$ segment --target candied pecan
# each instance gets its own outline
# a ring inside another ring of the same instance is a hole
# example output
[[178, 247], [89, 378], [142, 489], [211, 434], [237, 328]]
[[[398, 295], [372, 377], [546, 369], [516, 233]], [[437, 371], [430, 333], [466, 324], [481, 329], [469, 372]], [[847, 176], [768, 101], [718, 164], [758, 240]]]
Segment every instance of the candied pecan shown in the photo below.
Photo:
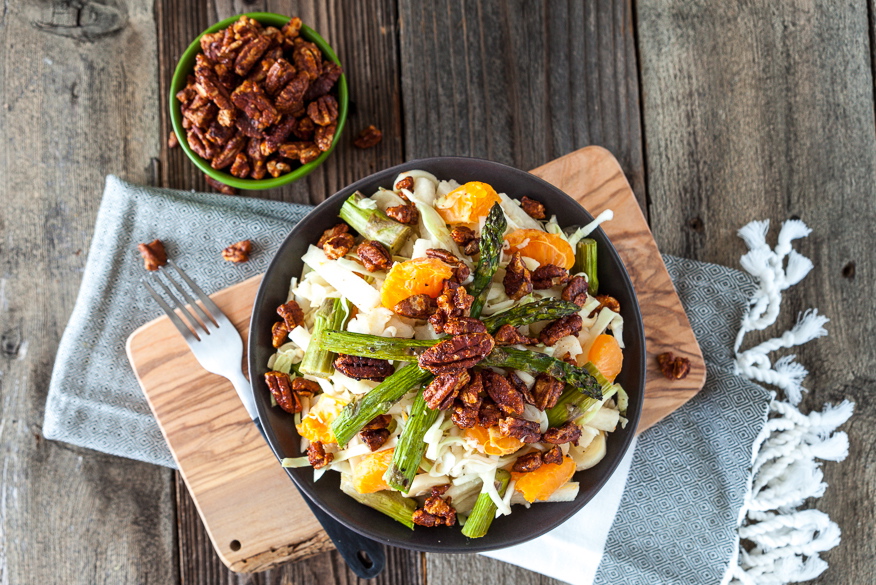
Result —
[[567, 282], [569, 278], [568, 271], [562, 267], [551, 264], [546, 264], [538, 267], [531, 275], [532, 284], [534, 289], [539, 290], [547, 289]]
[[194, 70], [197, 81], [195, 88], [199, 95], [214, 102], [220, 111], [226, 114], [220, 117], [220, 123], [227, 126], [232, 124], [236, 116], [233, 103], [230, 98], [228, 91], [220, 81], [212, 63], [205, 55], [200, 54], [196, 56], [196, 62]]
[[462, 404], [457, 404], [454, 408], [451, 417], [452, 422], [460, 429], [472, 428], [478, 424], [478, 415], [479, 407], [469, 406]]
[[310, 163], [318, 158], [322, 151], [312, 142], [305, 142], [299, 152], [299, 161], [302, 165]]
[[307, 113], [314, 123], [320, 126], [327, 126], [335, 122], [338, 117], [338, 103], [335, 97], [331, 95], [325, 95], [307, 105]]
[[425, 500], [423, 510], [428, 514], [442, 519], [446, 526], [454, 526], [456, 518], [456, 512], [450, 505], [451, 498], [443, 499], [438, 495], [433, 494]]
[[[450, 488], [452, 484], [448, 483], [446, 484], [432, 486], [430, 495], [433, 497], [438, 497], [443, 496]], [[447, 499], [448, 503], [450, 502], [450, 499]]]
[[239, 115], [235, 122], [235, 127], [244, 135], [251, 138], [265, 138], [265, 133], [259, 129], [257, 123], [246, 115]]
[[620, 312], [620, 305], [618, 300], [611, 296], [607, 295], [597, 295], [593, 297], [601, 303], [592, 311], [590, 315], [598, 314], [602, 309], [607, 307], [612, 311], [618, 313]]
[[372, 148], [381, 142], [382, 138], [382, 132], [373, 125], [369, 125], [359, 133], [353, 143], [355, 147], [362, 149]]
[[405, 225], [413, 225], [419, 223], [419, 213], [415, 205], [409, 204], [389, 207], [386, 210], [386, 214], [391, 218]]
[[293, 299], [282, 305], [277, 308], [277, 314], [283, 318], [288, 330], [291, 331], [304, 323], [304, 315], [303, 311], [297, 302]]
[[464, 226], [457, 226], [452, 229], [450, 233], [451, 238], [456, 243], [464, 246], [477, 239], [475, 232], [471, 228]]
[[220, 182], [205, 174], [204, 176], [207, 183], [214, 189], [219, 192], [223, 194], [230, 195], [234, 195], [238, 192], [235, 188]]
[[197, 107], [186, 107], [182, 109], [182, 113], [185, 119], [189, 120], [195, 128], [206, 128], [212, 120], [216, 117], [218, 110], [216, 106], [211, 102], [207, 102]]
[[532, 391], [534, 400], [533, 405], [543, 411], [555, 406], [565, 387], [563, 382], [545, 373], [540, 373], [536, 378]]
[[280, 121], [280, 114], [274, 105], [259, 85], [246, 79], [241, 85], [237, 87], [231, 95], [232, 103], [239, 108], [250, 118], [255, 122], [258, 129], [262, 130]]
[[393, 264], [392, 256], [384, 244], [376, 240], [365, 240], [357, 246], [356, 253], [369, 273], [378, 270], [388, 270]]
[[548, 443], [555, 444], [572, 443], [576, 445], [582, 433], [580, 427], [570, 420], [559, 427], [550, 427], [544, 434], [543, 440]]
[[259, 151], [262, 156], [266, 157], [276, 152], [298, 125], [298, 121], [294, 118], [290, 116], [286, 116], [272, 129], [265, 135], [264, 140], [259, 143]]
[[225, 248], [222, 253], [222, 257], [227, 261], [237, 263], [245, 262], [249, 260], [249, 255], [252, 251], [252, 242], [249, 240], [243, 240]]
[[320, 387], [318, 383], [314, 381], [299, 377], [292, 379], [291, 386], [293, 391], [300, 396], [311, 397], [320, 391]]
[[420, 367], [436, 375], [456, 372], [472, 367], [483, 359], [494, 348], [494, 342], [491, 336], [485, 333], [473, 333], [469, 334], [458, 335], [432, 346], [420, 355], [418, 361]]
[[382, 381], [394, 372], [393, 366], [387, 360], [342, 354], [339, 354], [334, 363], [334, 367], [343, 374], [351, 378], [359, 380], [365, 379], [375, 381]]
[[275, 348], [277, 348], [284, 344], [289, 332], [289, 330], [283, 321], [279, 321], [274, 324], [272, 328], [272, 343]]
[[483, 322], [478, 319], [467, 317], [460, 317], [460, 318], [448, 320], [444, 325], [444, 332], [451, 335], [459, 335], [469, 333], [487, 333], [487, 329]]
[[433, 410], [445, 410], [450, 408], [459, 393], [460, 389], [468, 383], [470, 379], [470, 374], [465, 370], [457, 372], [438, 375], [432, 381], [423, 391], [423, 397], [428, 407]]
[[387, 414], [383, 414], [375, 417], [362, 428], [362, 430], [372, 430], [383, 429], [388, 427], [392, 420], [392, 416]]
[[540, 424], [537, 422], [514, 417], [507, 417], [499, 420], [498, 424], [500, 433], [506, 436], [511, 436], [519, 439], [525, 443], [541, 442]]
[[657, 361], [664, 376], [668, 379], [683, 379], [688, 375], [691, 368], [691, 363], [689, 359], [684, 357], [676, 357], [670, 351], [657, 356]]
[[232, 175], [241, 178], [245, 178], [249, 176], [251, 172], [251, 165], [249, 159], [245, 153], [241, 152], [237, 154], [230, 170]]
[[388, 439], [391, 433], [388, 429], [384, 428], [378, 429], [363, 429], [358, 434], [361, 439], [369, 448], [369, 450], [373, 452], [380, 448]]
[[335, 236], [348, 233], [350, 228], [348, 224], [344, 223], [339, 223], [325, 230], [316, 244], [317, 247], [322, 247], [327, 241]]
[[311, 141], [314, 135], [316, 126], [312, 120], [308, 117], [302, 117], [298, 119], [298, 124], [293, 131], [292, 134], [304, 142]]
[[292, 17], [289, 22], [284, 25], [281, 30], [282, 34], [289, 40], [293, 40], [299, 36], [300, 29], [302, 25], [301, 19], [297, 17]]
[[485, 398], [482, 402], [478, 412], [478, 424], [486, 428], [498, 425], [501, 417], [501, 413], [499, 408], [491, 399]]
[[264, 85], [267, 94], [274, 96], [289, 83], [296, 74], [295, 68], [284, 58], [280, 58], [273, 62], [266, 74]]
[[328, 93], [337, 81], [342, 73], [341, 67], [334, 63], [329, 61], [323, 61], [322, 72], [318, 78], [312, 82], [304, 96], [304, 101], [310, 101], [318, 98]]
[[455, 267], [456, 280], [460, 282], [466, 279], [470, 275], [470, 270], [466, 264], [462, 262], [459, 258], [449, 251], [444, 249], [427, 249], [425, 253], [428, 258], [433, 258], [441, 260], [451, 266]]
[[570, 301], [581, 307], [586, 303], [588, 287], [587, 279], [580, 275], [578, 276], [574, 276], [564, 288], [561, 294], [562, 300]]
[[271, 44], [271, 40], [263, 36], [256, 36], [243, 45], [240, 49], [234, 64], [234, 69], [235, 73], [241, 76], [247, 75], [252, 68], [269, 48]]
[[179, 140], [175, 132], [171, 131], [169, 135], [167, 145], [168, 143], [168, 148], [175, 148], [179, 146]]
[[314, 135], [314, 142], [320, 152], [325, 152], [329, 150], [333, 142], [337, 126], [336, 122], [325, 126], [321, 126], [316, 129]]
[[395, 183], [395, 190], [400, 191], [404, 190], [413, 191], [414, 187], [414, 178], [411, 176], [407, 176]]
[[273, 57], [273, 51], [267, 51], [263, 57], [251, 71], [246, 79], [253, 82], [264, 85], [271, 67], [276, 63], [276, 57]]
[[538, 340], [545, 345], [550, 346], [554, 345], [558, 340], [569, 335], [577, 335], [580, 331], [583, 325], [583, 321], [580, 315], [576, 313], [552, 322], [541, 331]]
[[506, 273], [503, 279], [503, 283], [507, 296], [514, 300], [519, 300], [524, 296], [532, 292], [533, 286], [530, 272], [526, 267], [522, 260], [521, 252], [514, 252], [509, 263], [506, 267]]
[[196, 81], [194, 75], [187, 75], [187, 82], [186, 86], [175, 94], [176, 99], [183, 104], [191, 102], [198, 94], [195, 87]]
[[578, 366], [577, 360], [576, 359], [572, 357], [571, 352], [567, 351], [560, 359], [565, 362], [573, 366]]
[[278, 177], [282, 175], [291, 171], [291, 166], [287, 163], [282, 161], [274, 160], [269, 160], [266, 164], [266, 168], [269, 174], [273, 177]]
[[292, 390], [291, 381], [287, 373], [276, 371], [272, 371], [265, 374], [265, 381], [275, 401], [280, 408], [289, 413], [296, 413], [301, 412], [302, 406], [299, 398]]
[[218, 170], [225, 168], [233, 163], [237, 155], [243, 148], [246, 144], [246, 136], [241, 133], [238, 133], [228, 141], [221, 152], [211, 160], [211, 167]]
[[192, 127], [187, 132], [187, 141], [194, 152], [203, 158], [209, 160], [215, 157], [220, 150], [208, 140], [205, 139], [205, 135], [203, 131], [196, 127]]
[[463, 250], [465, 254], [471, 256], [475, 255], [479, 253], [479, 244], [480, 238], [476, 238], [464, 246]]
[[563, 463], [564, 457], [562, 450], [558, 444], [553, 447], [541, 455], [541, 459], [544, 464], [555, 464], [559, 465]]
[[352, 248], [355, 242], [353, 236], [347, 233], [345, 233], [333, 237], [327, 240], [322, 246], [325, 254], [330, 259], [337, 259], [346, 255]]
[[524, 196], [521, 200], [521, 207], [528, 215], [534, 219], [545, 219], [545, 208], [543, 204], [528, 197]]
[[160, 266], [164, 266], [167, 262], [167, 256], [163, 244], [160, 240], [156, 239], [148, 244], [142, 243], [137, 246], [144, 261], [144, 266], [147, 271], [156, 271]]
[[322, 74], [322, 55], [318, 47], [313, 43], [305, 41], [299, 37], [294, 41], [293, 59], [296, 69], [301, 72], [304, 72], [311, 81], [315, 80]]
[[445, 280], [442, 293], [436, 300], [438, 307], [438, 311], [428, 319], [437, 333], [442, 333], [444, 325], [449, 319], [456, 319], [469, 316], [474, 297], [468, 294], [464, 287], [455, 282]]
[[308, 446], [307, 453], [308, 461], [314, 469], [319, 469], [327, 465], [333, 461], [334, 457], [332, 453], [328, 453], [325, 451], [323, 443], [319, 441], [314, 441]]
[[411, 296], [399, 302], [393, 309], [394, 312], [402, 316], [414, 319], [425, 320], [437, 310], [437, 306], [434, 299], [425, 294], [420, 294]]
[[512, 371], [507, 376], [507, 378], [512, 387], [519, 392], [524, 402], [529, 404], [534, 405], [535, 401], [529, 388], [517, 374]]
[[501, 346], [522, 344], [520, 345], [533, 345], [537, 343], [536, 339], [527, 337], [521, 334], [517, 328], [510, 324], [505, 324], [498, 329], [494, 335], [494, 337], [496, 344]]
[[236, 134], [235, 129], [236, 127], [240, 128], [238, 123], [230, 127], [223, 126], [217, 122], [213, 122], [208, 128], [206, 133], [205, 138], [218, 146], [223, 146]]
[[513, 466], [512, 470], [516, 472], [531, 472], [541, 467], [542, 463], [542, 458], [540, 452], [535, 451], [518, 457]]
[[474, 406], [479, 407], [482, 400], [481, 395], [484, 391], [483, 380], [483, 374], [481, 370], [471, 370], [469, 373], [470, 379], [467, 385], [459, 391], [459, 399], [465, 406], [470, 407]]
[[522, 395], [518, 390], [514, 388], [506, 377], [491, 370], [483, 370], [484, 386], [488, 395], [497, 405], [504, 414], [509, 415], [522, 415], [524, 411], [524, 403]]
[[421, 508], [414, 510], [412, 517], [412, 520], [415, 524], [426, 527], [444, 526], [444, 519], [426, 512]]
[[275, 101], [275, 106], [280, 113], [287, 114], [291, 114], [304, 107], [304, 103], [303, 98], [309, 86], [310, 81], [306, 73], [302, 72], [298, 72], [277, 95]]

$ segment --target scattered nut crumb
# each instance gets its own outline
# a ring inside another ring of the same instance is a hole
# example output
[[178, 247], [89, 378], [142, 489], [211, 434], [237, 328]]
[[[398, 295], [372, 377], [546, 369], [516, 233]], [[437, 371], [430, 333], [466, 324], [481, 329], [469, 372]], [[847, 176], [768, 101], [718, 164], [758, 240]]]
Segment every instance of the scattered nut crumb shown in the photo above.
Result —
[[366, 149], [374, 147], [382, 141], [382, 132], [373, 125], [370, 125], [362, 130], [354, 141], [354, 146], [361, 149]]
[[222, 253], [222, 257], [227, 261], [237, 263], [245, 262], [249, 260], [249, 255], [252, 251], [252, 244], [250, 240], [243, 240], [225, 248]]

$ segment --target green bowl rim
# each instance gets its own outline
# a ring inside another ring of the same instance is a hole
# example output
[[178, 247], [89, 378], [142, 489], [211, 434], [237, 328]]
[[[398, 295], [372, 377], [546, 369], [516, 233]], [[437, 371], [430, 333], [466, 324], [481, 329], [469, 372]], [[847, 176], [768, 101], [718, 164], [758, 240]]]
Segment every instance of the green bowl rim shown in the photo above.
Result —
[[[291, 17], [265, 12], [251, 12], [230, 17], [211, 26], [194, 39], [179, 59], [171, 81], [169, 99], [171, 120], [173, 129], [179, 139], [179, 144], [188, 157], [201, 171], [220, 182], [239, 189], [254, 190], [268, 189], [281, 186], [304, 177], [318, 167], [334, 151], [346, 122], [349, 98], [346, 77], [342, 72], [337, 84], [339, 105], [338, 123], [332, 145], [315, 160], [299, 167], [286, 174], [268, 179], [240, 179], [228, 173], [214, 169], [210, 166], [209, 162], [197, 155], [183, 138], [185, 134], [182, 124], [182, 116], [176, 94], [183, 87], [186, 78], [193, 68], [195, 56], [201, 50], [200, 40], [203, 36], [227, 27], [244, 15], [269, 26], [281, 27], [287, 23]], [[301, 26], [301, 35], [318, 46], [324, 55], [338, 66], [343, 67], [332, 47], [316, 32], [305, 24]], [[185, 68], [183, 63], [190, 63]]]

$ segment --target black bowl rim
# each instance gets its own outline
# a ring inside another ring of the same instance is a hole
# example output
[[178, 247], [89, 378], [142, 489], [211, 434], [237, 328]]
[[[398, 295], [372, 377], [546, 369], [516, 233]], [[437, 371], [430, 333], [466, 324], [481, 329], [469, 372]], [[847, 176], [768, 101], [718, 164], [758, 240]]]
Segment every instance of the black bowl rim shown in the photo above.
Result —
[[[433, 545], [415, 545], [401, 540], [372, 533], [344, 520], [335, 513], [333, 507], [325, 503], [317, 491], [312, 490], [309, 485], [302, 483], [291, 469], [285, 470], [302, 495], [315, 503], [334, 519], [355, 532], [373, 540], [401, 548], [423, 552], [452, 554], [484, 552], [506, 548], [538, 538], [569, 520], [599, 493], [616, 471], [634, 439], [644, 400], [646, 365], [646, 346], [642, 316], [633, 284], [625, 265], [614, 245], [600, 226], [599, 231], [610, 245], [607, 251], [621, 268], [620, 276], [624, 285], [631, 291], [633, 300], [632, 313], [638, 325], [638, 341], [642, 350], [638, 366], [639, 371], [637, 392], [630, 392], [630, 406], [627, 419], [632, 432], [625, 434], [617, 458], [609, 463], [600, 480], [594, 483], [591, 496], [585, 500], [579, 494], [570, 510], [553, 523], [527, 531], [521, 536], [513, 536], [495, 544], [459, 547], [440, 544], [440, 539]], [[496, 166], [512, 174], [524, 174], [540, 183], [548, 192], [572, 198], [556, 186], [533, 174], [502, 163], [475, 157], [453, 156], [439, 156], [412, 160], [371, 174], [343, 188], [322, 202], [290, 230], [264, 274], [256, 296], [250, 321], [247, 358], [251, 381], [262, 366], [254, 363], [255, 347], [258, 332], [254, 331], [257, 307], [263, 307], [267, 278], [282, 261], [279, 253], [296, 234], [307, 218], [370, 183], [376, 175], [396, 176], [401, 172], [413, 170], [428, 170], [428, 166], [435, 162], [474, 161]], [[266, 440], [279, 461], [281, 457], [276, 448], [278, 441], [271, 425], [264, 424], [263, 429]], [[256, 397], [255, 386], [251, 383], [250, 387], [261, 421], [266, 420], [264, 403]], [[593, 217], [582, 205], [581, 207], [586, 216]], [[481, 539], [469, 539], [476, 543]]]

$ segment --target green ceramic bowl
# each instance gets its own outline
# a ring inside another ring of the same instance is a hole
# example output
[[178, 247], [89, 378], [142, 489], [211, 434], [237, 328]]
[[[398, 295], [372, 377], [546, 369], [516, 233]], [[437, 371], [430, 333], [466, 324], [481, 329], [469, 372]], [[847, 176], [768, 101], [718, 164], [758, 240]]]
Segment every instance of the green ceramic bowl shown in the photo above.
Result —
[[[208, 161], [202, 158], [192, 151], [185, 139], [186, 134], [182, 124], [182, 115], [180, 105], [175, 94], [186, 86], [186, 77], [193, 72], [196, 55], [201, 51], [200, 40], [202, 36], [225, 28], [239, 19], [241, 14], [219, 22], [206, 30], [191, 43], [178, 62], [171, 83], [169, 100], [172, 125], [182, 148], [191, 161], [206, 174], [216, 180], [235, 188], [254, 190], [268, 189], [281, 186], [304, 177], [320, 165], [331, 153], [337, 144], [345, 123], [348, 110], [348, 89], [345, 75], [341, 75], [336, 85], [339, 105], [339, 112], [334, 140], [329, 150], [323, 153], [315, 160], [276, 178], [271, 177], [259, 180], [238, 178], [226, 172], [213, 169]], [[329, 44], [317, 33], [306, 25], [301, 25], [300, 36], [316, 44], [327, 59], [341, 66], [339, 59]], [[272, 13], [254, 12], [245, 15], [267, 26], [282, 28], [291, 18]]]

